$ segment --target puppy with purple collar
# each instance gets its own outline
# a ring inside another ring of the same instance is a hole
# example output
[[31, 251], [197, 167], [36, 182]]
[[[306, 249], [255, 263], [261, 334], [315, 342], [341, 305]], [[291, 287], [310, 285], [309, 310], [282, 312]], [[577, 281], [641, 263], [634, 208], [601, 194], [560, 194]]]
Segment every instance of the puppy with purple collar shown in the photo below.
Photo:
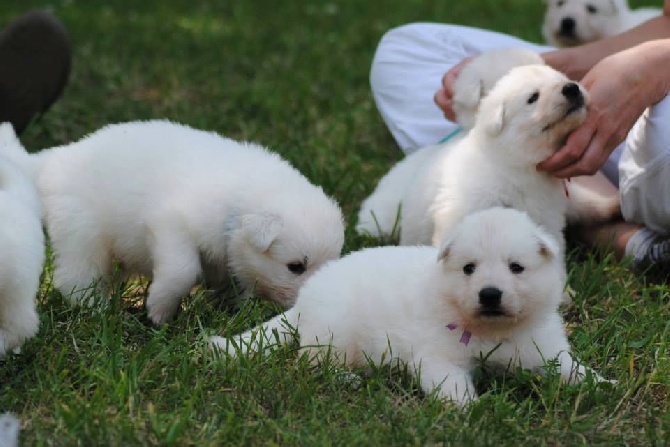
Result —
[[[562, 299], [564, 283], [562, 262], [557, 241], [522, 212], [505, 208], [491, 208], [468, 215], [446, 235], [439, 249], [431, 247], [381, 247], [363, 250], [327, 264], [306, 281], [293, 308], [258, 327], [231, 338], [213, 337], [209, 340], [214, 348], [234, 357], [256, 351], [266, 352], [273, 343], [290, 343], [297, 332], [301, 349], [308, 352], [317, 361], [330, 353], [338, 363], [353, 366], [365, 366], [369, 360], [379, 365], [400, 359], [419, 380], [424, 392], [436, 391], [439, 397], [463, 405], [477, 398], [470, 372], [480, 359], [505, 368], [517, 366], [542, 372], [547, 361], [556, 360], [562, 381], [573, 384], [584, 379], [590, 370], [573, 359], [558, 307]], [[602, 379], [597, 373], [590, 372], [597, 381]]]

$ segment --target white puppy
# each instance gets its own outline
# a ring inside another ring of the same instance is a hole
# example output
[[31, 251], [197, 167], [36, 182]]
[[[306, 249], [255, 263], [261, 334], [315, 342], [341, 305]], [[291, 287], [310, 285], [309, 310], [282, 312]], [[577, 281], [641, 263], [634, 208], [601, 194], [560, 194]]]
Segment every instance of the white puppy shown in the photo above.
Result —
[[[27, 174], [16, 164], [7, 157], [0, 154], [0, 236], [0, 326], [0, 356], [9, 351], [18, 349], [25, 340], [32, 337], [38, 332], [39, 320], [36, 310], [36, 298], [39, 288], [45, 255], [44, 235], [41, 223], [42, 210], [36, 188]], [[0, 124], [0, 153], [10, 147], [21, 146], [10, 123]]]
[[561, 146], [569, 133], [585, 119], [587, 97], [582, 87], [546, 65], [527, 65], [514, 68], [498, 82], [481, 103], [474, 127], [460, 137], [444, 144], [422, 149], [402, 160], [381, 180], [373, 194], [365, 200], [359, 213], [357, 231], [375, 236], [387, 236], [398, 223], [395, 218], [400, 214], [400, 243], [404, 245], [427, 244], [437, 246], [445, 233], [464, 216], [474, 211], [494, 206], [512, 207], [525, 211], [564, 245], [562, 233], [568, 216], [572, 222], [606, 220], [616, 213], [618, 206], [616, 198], [606, 200], [576, 185], [569, 185], [550, 175], [536, 170], [536, 164], [545, 159]]
[[662, 14], [662, 10], [657, 8], [646, 8], [630, 9], [627, 0], [546, 0], [547, 6], [542, 31], [544, 38], [549, 45], [560, 47], [567, 47], [583, 44], [621, 33], [640, 24], [645, 21]]
[[527, 49], [513, 47], [492, 50], [479, 54], [464, 66], [454, 83], [454, 94], [452, 100], [452, 107], [456, 115], [457, 122], [463, 127], [468, 129], [474, 126], [476, 114], [478, 110], [481, 99], [489, 93], [499, 79], [510, 71], [513, 67], [534, 64], [544, 64], [543, 60], [537, 52]]
[[339, 257], [344, 237], [343, 218], [338, 205], [279, 156], [258, 145], [233, 141], [215, 134], [164, 121], [147, 121], [108, 126], [75, 143], [46, 150], [32, 157], [21, 151], [13, 151], [14, 156], [33, 170], [46, 214], [46, 224], [55, 255], [54, 284], [74, 302], [84, 301], [92, 283], [110, 276], [115, 260], [124, 272], [149, 275], [152, 279], [146, 302], [150, 319], [159, 325], [175, 315], [182, 298], [200, 278], [217, 283], [226, 282], [229, 269], [241, 285], [285, 306], [292, 304], [303, 281], [323, 263]]
[[503, 368], [523, 367], [541, 372], [545, 362], [556, 359], [563, 382], [574, 383], [584, 379], [587, 369], [573, 360], [558, 308], [563, 290], [562, 261], [556, 241], [522, 212], [503, 208], [492, 208], [469, 215], [447, 235], [441, 248], [425, 247], [381, 247], [360, 251], [326, 265], [306, 282], [293, 308], [264, 324], [231, 339], [216, 336], [209, 339], [213, 347], [234, 356], [248, 350], [259, 351], [276, 341], [286, 343], [292, 340], [292, 331], [298, 331], [301, 349], [314, 353], [316, 358], [329, 351], [339, 363], [355, 366], [365, 366], [368, 360], [380, 365], [399, 358], [419, 380], [426, 393], [436, 389], [440, 397], [464, 404], [476, 397], [470, 371], [481, 358]]

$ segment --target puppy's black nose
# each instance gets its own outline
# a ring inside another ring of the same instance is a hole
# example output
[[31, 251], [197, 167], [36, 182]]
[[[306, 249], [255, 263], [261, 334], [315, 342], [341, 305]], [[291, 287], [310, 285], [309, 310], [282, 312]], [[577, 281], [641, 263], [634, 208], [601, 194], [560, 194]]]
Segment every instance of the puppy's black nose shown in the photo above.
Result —
[[560, 25], [559, 33], [564, 36], [569, 37], [573, 37], [576, 23], [574, 19], [570, 17], [566, 17], [561, 20]]
[[583, 104], [584, 99], [581, 91], [578, 85], [573, 82], [571, 82], [564, 85], [561, 91], [563, 95], [571, 104], [575, 105], [579, 105]]
[[495, 287], [483, 287], [479, 292], [479, 300], [480, 304], [484, 309], [489, 310], [494, 310], [499, 308], [501, 304], [502, 295], [502, 291]]

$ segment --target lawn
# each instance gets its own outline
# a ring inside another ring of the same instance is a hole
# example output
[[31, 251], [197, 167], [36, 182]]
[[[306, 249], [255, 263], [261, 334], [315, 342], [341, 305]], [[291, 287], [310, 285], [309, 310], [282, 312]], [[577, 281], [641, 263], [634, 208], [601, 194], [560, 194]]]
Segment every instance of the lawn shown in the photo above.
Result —
[[[234, 334], [279, 311], [274, 305], [255, 300], [240, 304], [231, 293], [222, 296], [198, 290], [186, 300], [178, 319], [160, 330], [151, 326], [141, 305], [142, 283], [117, 292], [109, 305], [91, 309], [71, 308], [50, 286], [51, 262], [46, 267], [39, 301], [40, 333], [25, 345], [21, 354], [0, 359], [0, 411], [13, 411], [22, 421], [22, 446], [245, 445], [420, 445], [495, 446], [586, 445], [670, 445], [670, 330], [669, 286], [603, 257], [577, 250], [570, 258], [570, 283], [577, 293], [574, 304], [564, 312], [575, 355], [607, 377], [619, 380], [617, 386], [562, 386], [554, 375], [542, 378], [518, 371], [496, 379], [481, 373], [482, 399], [464, 412], [424, 395], [400, 369], [378, 368], [353, 383], [344, 369], [326, 365], [313, 367], [286, 348], [265, 359], [251, 358], [233, 362], [215, 361], [202, 346], [205, 334]], [[340, 202], [348, 222], [345, 253], [376, 242], [356, 236], [352, 230], [358, 205], [401, 154], [378, 116], [369, 90], [368, 69], [377, 43], [387, 29], [412, 21], [451, 22], [489, 28], [539, 41], [543, 2], [536, 0], [421, 1], [417, 0], [302, 0], [281, 2], [266, 0], [182, 0], [160, 1], [4, 0], [0, 9], [0, 27], [31, 7], [50, 9], [62, 19], [71, 34], [74, 51], [73, 78], [60, 102], [22, 136], [23, 143], [32, 151], [73, 141], [108, 123], [163, 117], [234, 138], [257, 141], [280, 153]]]

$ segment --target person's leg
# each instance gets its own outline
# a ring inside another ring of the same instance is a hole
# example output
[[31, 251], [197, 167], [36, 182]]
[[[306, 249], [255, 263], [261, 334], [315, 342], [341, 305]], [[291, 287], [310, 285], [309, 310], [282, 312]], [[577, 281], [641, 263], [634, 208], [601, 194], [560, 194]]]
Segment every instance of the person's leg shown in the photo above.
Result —
[[[605, 252], [613, 252], [617, 259], [623, 259], [626, 255], [630, 255], [635, 258], [634, 254], [625, 252], [629, 240], [633, 234], [644, 228], [641, 224], [629, 223], [622, 220], [615, 221], [589, 226], [582, 226], [576, 229], [577, 236], [585, 243], [590, 246], [595, 247]], [[618, 197], [619, 191], [612, 181], [606, 174], [600, 172], [593, 176], [584, 176], [574, 179], [581, 185], [589, 189], [598, 193], [604, 197]]]
[[0, 122], [11, 122], [17, 134], [21, 133], [32, 120], [45, 112], [61, 94], [68, 80], [71, 62], [71, 53], [69, 39], [63, 25], [53, 16], [45, 12], [34, 11], [21, 16], [0, 32]]
[[390, 30], [384, 35], [377, 48], [372, 64], [370, 76], [371, 87], [377, 107], [384, 121], [403, 151], [409, 153], [423, 146], [434, 144], [456, 129], [456, 124], [446, 120], [442, 112], [433, 102], [433, 96], [440, 87], [443, 75], [453, 66], [466, 57], [496, 48], [511, 47], [527, 47], [542, 52], [551, 48], [533, 44], [505, 34], [462, 26], [430, 23], [413, 23]]
[[628, 135], [619, 165], [621, 207], [623, 216], [627, 221], [640, 223], [659, 234], [670, 237], [670, 126], [670, 96], [665, 99], [645, 111]]
[[[665, 124], [670, 118], [670, 98], [666, 99], [646, 111], [630, 132], [625, 142], [616, 149], [603, 171], [610, 180], [620, 187], [618, 191], [614, 185], [601, 184], [598, 188], [606, 194], [619, 194], [622, 214], [624, 220], [587, 228], [581, 228], [579, 233], [586, 243], [605, 249], [612, 250], [618, 258], [629, 257], [638, 265], [662, 262], [670, 262], [670, 180], [670, 131]], [[611, 168], [617, 165], [617, 171]]]

